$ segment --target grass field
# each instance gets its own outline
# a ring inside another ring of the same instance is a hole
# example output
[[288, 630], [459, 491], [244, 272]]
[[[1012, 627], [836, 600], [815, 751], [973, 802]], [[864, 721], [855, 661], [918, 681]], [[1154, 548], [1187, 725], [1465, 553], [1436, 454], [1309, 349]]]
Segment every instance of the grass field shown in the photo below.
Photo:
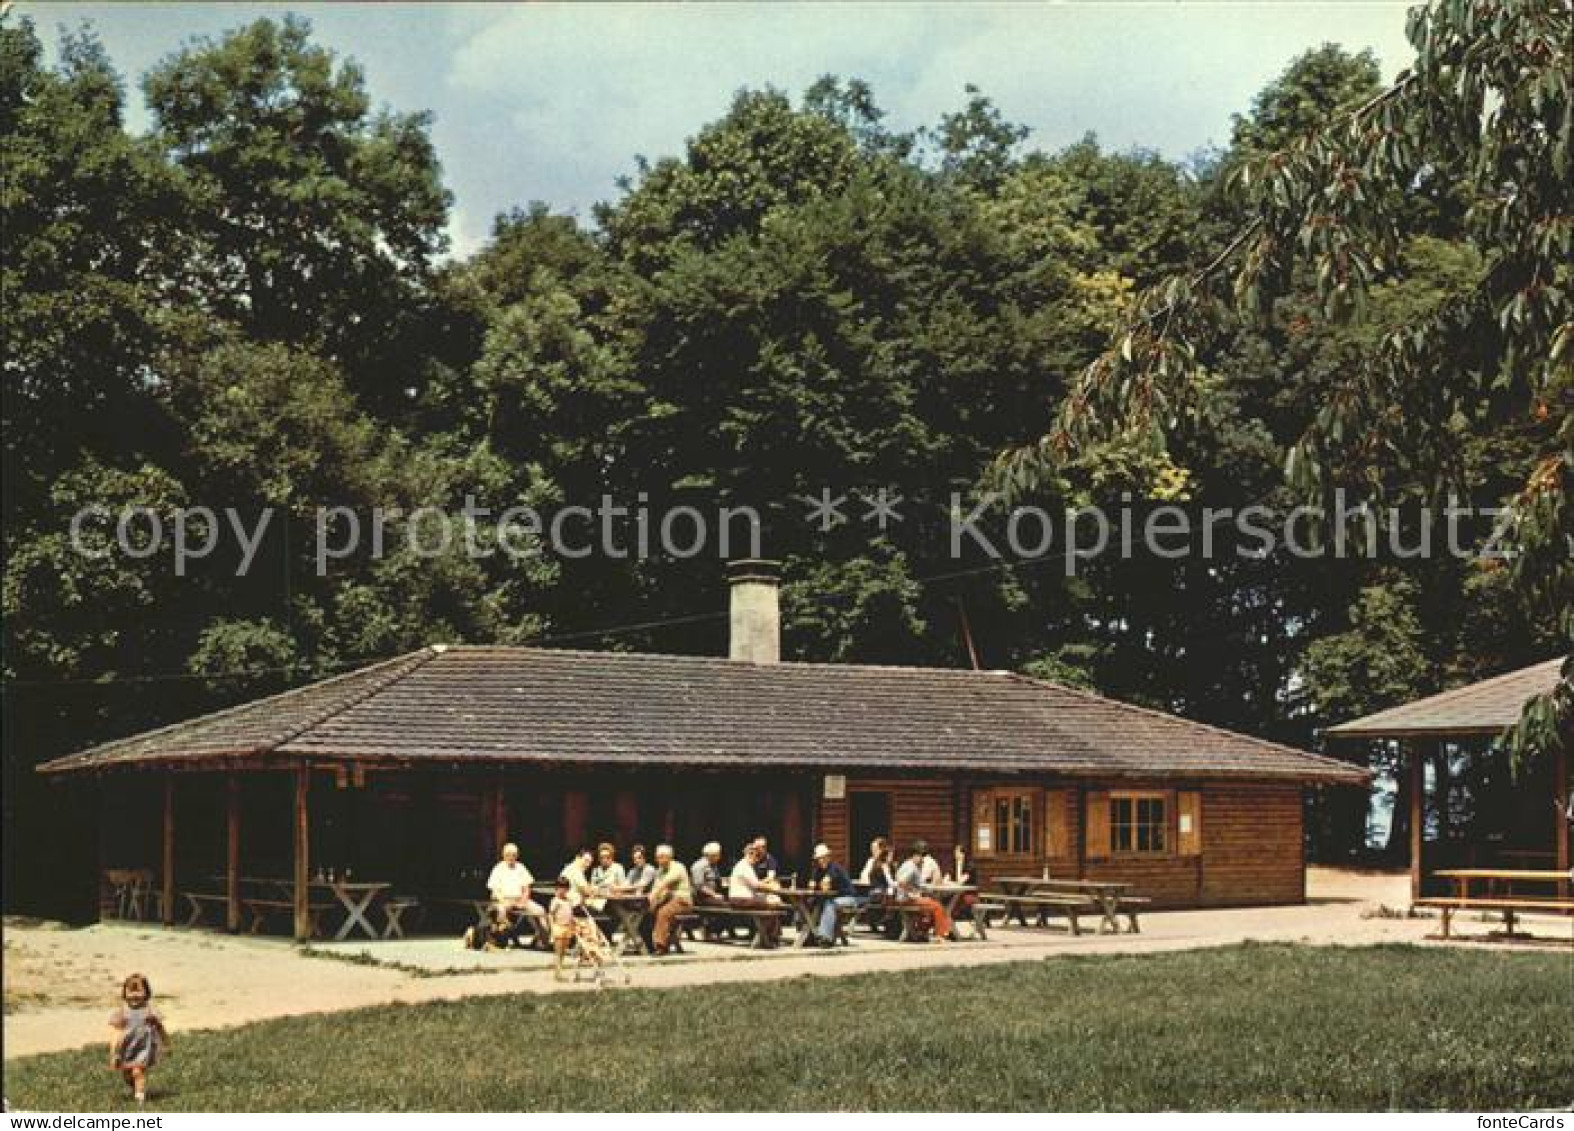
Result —
[[[1230, 949], [1141, 956], [1073, 957], [1010, 965], [680, 990], [610, 990], [602, 994], [494, 997], [279, 1020], [222, 1032], [175, 1034], [176, 1052], [153, 1076], [152, 1108], [242, 1110], [761, 1109], [765, 1110], [1416, 1109], [1521, 1109], [1574, 1103], [1574, 956], [1389, 947], [1356, 949], [1248, 945]], [[5, 1093], [13, 1108], [86, 1111], [127, 1106], [101, 1047], [6, 1062]]]

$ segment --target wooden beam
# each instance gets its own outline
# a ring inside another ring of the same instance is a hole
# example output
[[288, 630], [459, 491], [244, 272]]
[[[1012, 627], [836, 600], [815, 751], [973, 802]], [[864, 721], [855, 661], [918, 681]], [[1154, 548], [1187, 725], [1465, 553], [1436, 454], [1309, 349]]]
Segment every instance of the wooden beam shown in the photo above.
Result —
[[491, 847], [494, 853], [500, 854], [503, 845], [508, 842], [509, 834], [506, 795], [502, 775], [495, 775], [492, 784], [490, 822], [493, 834]]
[[226, 778], [227, 837], [226, 850], [226, 923], [229, 933], [239, 933], [241, 918], [239, 875], [241, 812], [241, 781], [238, 775], [231, 771]]
[[162, 848], [162, 920], [165, 926], [173, 926], [175, 911], [175, 855], [174, 846], [175, 824], [175, 780], [173, 775], [166, 775], [164, 782]]
[[304, 763], [294, 770], [294, 866], [293, 885], [294, 937], [302, 942], [311, 938], [311, 922], [309, 906], [309, 822], [308, 803], [310, 780], [310, 770]]
[[1412, 740], [1402, 744], [1402, 756], [1408, 759], [1408, 770], [1410, 777], [1410, 851], [1411, 895], [1414, 902], [1422, 897], [1422, 883], [1424, 828], [1424, 753], [1422, 744]]
[[[1566, 874], [1571, 871], [1571, 840], [1574, 836], [1574, 826], [1570, 822], [1567, 808], [1571, 803], [1567, 743], [1555, 750], [1553, 771], [1556, 812], [1554, 817], [1556, 869]], [[1559, 882], [1559, 894], [1566, 896], [1570, 890], [1570, 879], [1565, 879]]]

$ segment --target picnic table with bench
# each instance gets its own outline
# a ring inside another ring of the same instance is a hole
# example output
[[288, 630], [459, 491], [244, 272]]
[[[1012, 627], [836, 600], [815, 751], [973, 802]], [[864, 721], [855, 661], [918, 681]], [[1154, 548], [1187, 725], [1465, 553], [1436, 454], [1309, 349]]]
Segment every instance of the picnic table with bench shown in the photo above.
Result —
[[[952, 924], [949, 940], [962, 941], [966, 938], [959, 933], [957, 909], [963, 898], [978, 893], [977, 886], [953, 884], [926, 885], [922, 890], [923, 894], [938, 901], [946, 912]], [[921, 907], [900, 899], [887, 899], [885, 910], [900, 915], [902, 922], [898, 941], [912, 941], [917, 937], [916, 922], [929, 914]], [[978, 941], [987, 941], [987, 924], [974, 910], [971, 938]]]
[[[368, 913], [374, 902], [392, 886], [388, 883], [315, 880], [309, 884], [307, 910], [313, 938], [325, 935], [324, 916], [339, 908], [346, 915], [333, 937], [335, 941], [343, 941], [357, 928], [371, 940], [402, 934], [401, 918], [417, 901], [403, 897], [386, 908], [387, 925], [381, 933], [370, 920]], [[270, 915], [292, 915], [295, 907], [292, 881], [272, 878], [240, 877], [239, 903], [250, 919], [250, 934], [260, 933]], [[205, 925], [207, 911], [213, 908], [221, 917], [229, 902], [222, 877], [210, 877], [211, 887], [182, 889], [177, 893], [187, 902], [188, 914], [183, 925], [189, 928]]]
[[1151, 903], [1150, 898], [1130, 895], [1132, 884], [1123, 881], [1063, 879], [1028, 876], [1003, 876], [994, 880], [998, 891], [989, 894], [988, 913], [993, 913], [997, 905], [1004, 905], [1004, 918], [1015, 916], [1020, 924], [1025, 926], [1027, 909], [1033, 909], [1041, 926], [1046, 923], [1049, 913], [1058, 912], [1067, 918], [1072, 934], [1080, 935], [1079, 914], [1098, 913], [1101, 917], [1098, 933], [1121, 933], [1120, 916], [1126, 916], [1128, 933], [1140, 933], [1139, 913]]
[[[1574, 897], [1562, 894], [1515, 894], [1512, 889], [1517, 885], [1529, 884], [1537, 886], [1570, 884], [1574, 877], [1571, 873], [1552, 870], [1501, 868], [1460, 868], [1438, 870], [1434, 875], [1455, 881], [1456, 893], [1453, 897], [1430, 897], [1417, 900], [1416, 905], [1439, 909], [1442, 914], [1442, 938], [1451, 938], [1452, 915], [1459, 910], [1476, 910], [1502, 913], [1506, 936], [1514, 937], [1516, 914], [1574, 914]], [[1485, 884], [1486, 894], [1471, 894], [1471, 884]]]
[[[808, 947], [817, 934], [820, 914], [825, 900], [836, 898], [836, 893], [824, 891], [818, 888], [789, 886], [780, 889], [777, 893], [787, 904], [793, 915], [795, 931], [794, 947], [801, 948]], [[839, 907], [836, 921], [834, 942], [850, 945], [850, 941], [846, 933], [846, 927], [864, 908], [861, 900], [858, 905]]]
[[703, 928], [705, 941], [718, 943], [727, 941], [714, 930], [716, 919], [739, 923], [747, 929], [747, 942], [754, 949], [769, 949], [768, 934], [763, 928], [769, 923], [783, 924], [794, 913], [788, 905], [765, 907], [749, 906], [731, 902], [706, 902], [694, 904], [695, 925]]
[[136, 920], [156, 919], [160, 911], [161, 893], [155, 883], [152, 868], [108, 868], [102, 872], [100, 911], [102, 917]]

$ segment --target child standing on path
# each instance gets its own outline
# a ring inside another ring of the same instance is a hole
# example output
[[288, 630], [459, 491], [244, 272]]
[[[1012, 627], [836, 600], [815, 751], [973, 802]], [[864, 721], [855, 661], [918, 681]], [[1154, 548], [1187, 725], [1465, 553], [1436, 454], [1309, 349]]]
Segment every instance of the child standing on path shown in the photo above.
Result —
[[574, 937], [575, 898], [568, 879], [560, 876], [555, 885], [555, 894], [548, 911], [554, 954], [554, 978], [559, 981], [564, 981], [563, 960]]
[[122, 987], [123, 1006], [114, 1011], [108, 1021], [111, 1029], [110, 1050], [111, 1069], [121, 1073], [139, 1105], [146, 1102], [146, 1080], [148, 1071], [168, 1049], [168, 1036], [160, 1016], [150, 1005], [152, 995], [149, 981], [143, 974], [135, 973], [126, 978]]

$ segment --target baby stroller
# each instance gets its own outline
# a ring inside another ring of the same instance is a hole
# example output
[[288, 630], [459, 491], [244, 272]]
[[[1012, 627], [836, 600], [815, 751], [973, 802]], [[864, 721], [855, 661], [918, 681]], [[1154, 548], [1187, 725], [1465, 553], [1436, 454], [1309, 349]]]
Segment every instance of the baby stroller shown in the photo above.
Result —
[[582, 975], [587, 975], [604, 987], [609, 977], [618, 976], [626, 986], [631, 980], [630, 973], [623, 965], [617, 948], [611, 943], [588, 907], [581, 902], [574, 910], [574, 937], [570, 954], [574, 964], [574, 982], [580, 982]]

